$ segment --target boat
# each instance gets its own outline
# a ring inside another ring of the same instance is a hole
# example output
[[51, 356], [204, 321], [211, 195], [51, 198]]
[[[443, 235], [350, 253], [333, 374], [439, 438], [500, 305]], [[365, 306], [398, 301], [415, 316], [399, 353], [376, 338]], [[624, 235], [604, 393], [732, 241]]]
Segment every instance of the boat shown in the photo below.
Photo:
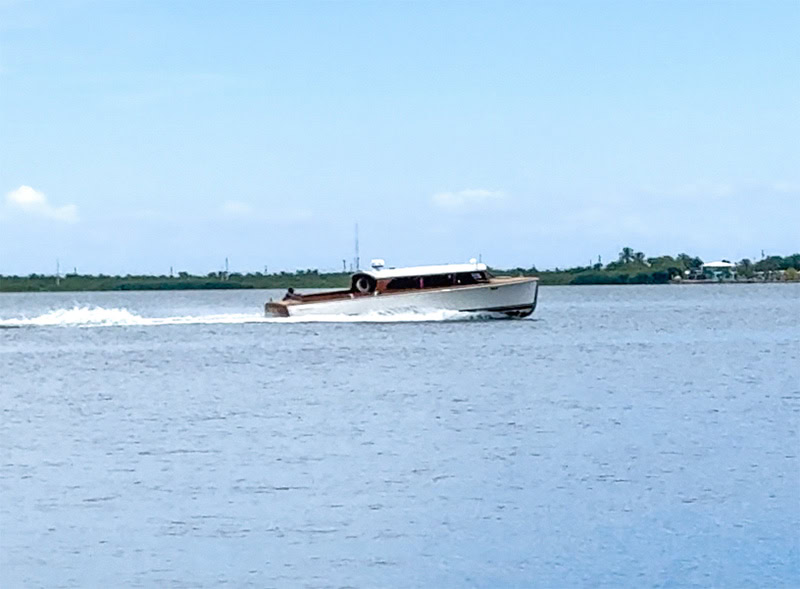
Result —
[[538, 295], [538, 277], [494, 277], [487, 266], [473, 259], [467, 264], [451, 264], [393, 268], [386, 268], [383, 260], [372, 260], [372, 268], [351, 274], [350, 289], [306, 294], [299, 294], [290, 289], [281, 301], [270, 301], [265, 304], [266, 316], [287, 317], [334, 314], [361, 315], [370, 313], [385, 314], [408, 312], [452, 311], [488, 313], [511, 317], [522, 318], [531, 315], [536, 307]]

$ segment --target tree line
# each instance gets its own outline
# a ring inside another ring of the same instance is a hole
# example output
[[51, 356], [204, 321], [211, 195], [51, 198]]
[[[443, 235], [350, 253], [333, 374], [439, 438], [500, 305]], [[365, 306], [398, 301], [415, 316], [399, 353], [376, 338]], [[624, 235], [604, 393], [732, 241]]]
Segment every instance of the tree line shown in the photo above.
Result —
[[[599, 263], [569, 268], [538, 271], [534, 264], [529, 268], [516, 268], [509, 270], [497, 270], [496, 273], [508, 275], [516, 274], [539, 275], [542, 284], [664, 284], [690, 273], [697, 272], [705, 263], [700, 257], [682, 253], [675, 256], [667, 255], [649, 257], [643, 252], [625, 246], [619, 253], [617, 259], [605, 264]], [[800, 253], [782, 257], [775, 254], [754, 262], [746, 258], [734, 263], [737, 274], [746, 279], [751, 279], [762, 273], [775, 273], [783, 270], [788, 280], [796, 280], [800, 271]]]
[[[344, 288], [349, 286], [350, 274], [343, 272], [321, 272], [316, 269], [305, 269], [292, 272], [263, 273], [211, 272], [204, 275], [194, 275], [183, 271], [175, 275], [92, 275], [72, 273], [61, 276], [38, 274], [23, 276], [0, 276], [0, 292], [73, 291], [156, 290], [254, 289], [313, 288]], [[534, 264], [530, 268], [490, 269], [495, 275], [537, 275], [543, 285], [588, 284], [664, 284], [701, 267], [704, 263], [701, 258], [684, 253], [673, 256], [667, 255], [650, 257], [629, 247], [623, 247], [616, 260], [604, 264], [600, 263], [563, 269], [538, 270]], [[745, 258], [736, 263], [737, 274], [746, 278], [753, 278], [759, 274], [781, 272], [791, 280], [797, 280], [800, 269], [800, 254], [793, 254], [785, 257], [773, 255], [754, 262]]]

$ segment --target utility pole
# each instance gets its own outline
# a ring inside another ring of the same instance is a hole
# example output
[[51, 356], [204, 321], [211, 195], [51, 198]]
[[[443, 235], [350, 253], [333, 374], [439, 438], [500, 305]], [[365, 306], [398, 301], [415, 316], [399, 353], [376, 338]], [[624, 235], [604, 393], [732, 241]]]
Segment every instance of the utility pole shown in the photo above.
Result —
[[356, 272], [360, 269], [359, 242], [358, 224], [357, 222], [355, 225], [355, 253], [354, 266]]
[[226, 280], [228, 279], [229, 271], [229, 266], [228, 257], [226, 257], [225, 260], [225, 271], [224, 280]]

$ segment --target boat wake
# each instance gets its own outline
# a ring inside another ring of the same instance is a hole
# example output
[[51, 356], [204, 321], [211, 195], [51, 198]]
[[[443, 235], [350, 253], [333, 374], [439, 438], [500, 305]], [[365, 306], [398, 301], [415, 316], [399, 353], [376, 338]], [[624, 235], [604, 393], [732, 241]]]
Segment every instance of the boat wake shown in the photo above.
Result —
[[406, 310], [394, 313], [373, 313], [355, 316], [341, 314], [283, 318], [265, 317], [260, 313], [235, 313], [162, 317], [146, 317], [124, 308], [82, 307], [76, 306], [70, 309], [56, 309], [35, 317], [27, 317], [4, 319], [0, 318], [0, 328], [45, 327], [98, 327], [131, 326], [196, 325], [265, 323], [270, 324], [317, 323], [379, 323], [460, 321], [483, 320], [505, 317], [494, 313], [486, 313], [447, 311], [422, 311]]

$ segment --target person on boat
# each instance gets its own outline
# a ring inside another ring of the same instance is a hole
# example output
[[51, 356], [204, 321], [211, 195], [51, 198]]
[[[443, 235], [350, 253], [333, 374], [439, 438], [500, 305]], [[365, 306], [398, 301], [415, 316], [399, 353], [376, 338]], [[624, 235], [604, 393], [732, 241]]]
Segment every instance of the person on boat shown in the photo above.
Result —
[[295, 293], [294, 289], [291, 286], [287, 291], [286, 295], [284, 296], [283, 300], [301, 300], [301, 295]]

